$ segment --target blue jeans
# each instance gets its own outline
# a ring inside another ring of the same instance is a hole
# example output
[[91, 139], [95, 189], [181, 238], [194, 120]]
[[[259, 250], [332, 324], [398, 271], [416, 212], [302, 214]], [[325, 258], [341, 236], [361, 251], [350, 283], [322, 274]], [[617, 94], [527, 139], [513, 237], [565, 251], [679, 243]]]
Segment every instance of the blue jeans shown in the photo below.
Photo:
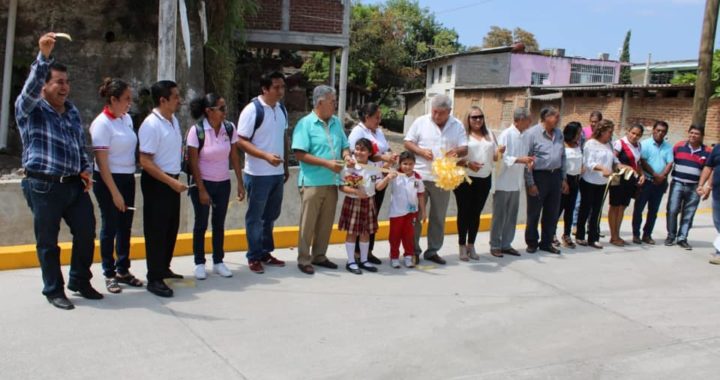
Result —
[[243, 176], [248, 202], [248, 206], [245, 218], [246, 234], [248, 245], [248, 251], [246, 255], [248, 261], [257, 261], [263, 259], [274, 250], [273, 230], [274, 224], [280, 215], [283, 197], [284, 175], [256, 176], [245, 174]]
[[658, 212], [662, 198], [668, 187], [667, 181], [659, 185], [654, 184], [649, 178], [644, 184], [635, 202], [632, 221], [633, 237], [640, 237], [644, 209], [647, 204], [647, 219], [644, 228], [642, 228], [642, 238], [651, 237], [656, 221]]
[[93, 260], [95, 232], [95, 219], [89, 193], [84, 191], [82, 182], [60, 183], [47, 181], [34, 178], [23, 178], [21, 186], [28, 205], [33, 215], [33, 220], [37, 254], [41, 269], [44, 286], [42, 293], [47, 296], [57, 296], [64, 295], [64, 283], [60, 261], [60, 249], [58, 245], [58, 236], [61, 220], [65, 220], [73, 237], [72, 242], [72, 253], [68, 285], [76, 287], [88, 286], [92, 277], [90, 269]]
[[[698, 184], [687, 184], [674, 180], [670, 187], [669, 199], [667, 205], [667, 226], [668, 234], [667, 239], [674, 241], [686, 241], [688, 236], [689, 231], [692, 226], [692, 222], [700, 200], [700, 198], [696, 191]], [[678, 214], [681, 214], [680, 225], [678, 229]]]
[[[713, 222], [717, 232], [720, 234], [720, 199], [717, 199], [713, 198], [712, 200], [713, 218]], [[720, 250], [716, 250], [716, 254], [720, 254]]]
[[[115, 207], [110, 191], [103, 180], [99, 172], [95, 172], [93, 176], [96, 182], [93, 187], [93, 191], [97, 200], [101, 215], [100, 245], [103, 273], [106, 278], [113, 278], [117, 273], [123, 276], [129, 274], [130, 262], [129, 258], [131, 230], [134, 212], [130, 210], [122, 212]], [[112, 174], [113, 180], [124, 199], [126, 206], [133, 207], [135, 196], [135, 179], [134, 174]], [[117, 260], [113, 257], [115, 252]]]
[[230, 180], [216, 182], [203, 180], [205, 188], [210, 198], [211, 205], [201, 205], [199, 198], [199, 193], [197, 187], [193, 187], [188, 191], [193, 205], [195, 215], [193, 233], [193, 243], [194, 261], [196, 265], [205, 264], [205, 236], [208, 226], [208, 219], [210, 215], [210, 209], [212, 206], [212, 233], [213, 263], [216, 264], [222, 263], [224, 258], [224, 227], [229, 201], [231, 189], [231, 185]]

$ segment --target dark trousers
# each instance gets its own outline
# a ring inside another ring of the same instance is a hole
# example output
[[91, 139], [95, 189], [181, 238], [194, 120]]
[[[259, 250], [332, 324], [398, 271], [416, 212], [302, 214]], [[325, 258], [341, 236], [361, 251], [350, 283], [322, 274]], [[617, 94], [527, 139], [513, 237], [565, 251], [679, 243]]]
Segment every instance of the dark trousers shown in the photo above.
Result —
[[[538, 247], [546, 248], [550, 247], [556, 232], [561, 195], [562, 174], [560, 170], [551, 171], [535, 170], [532, 175], [539, 192], [537, 196], [527, 196], [527, 224], [525, 234], [525, 240], [528, 247]], [[541, 235], [538, 234], [538, 225], [541, 220], [542, 217], [542, 228]]]
[[458, 240], [459, 245], [474, 244], [478, 232], [480, 221], [480, 215], [488, 197], [492, 182], [491, 175], [486, 178], [471, 177], [472, 183], [464, 182], [454, 190], [457, 208], [457, 218]]
[[580, 175], [567, 175], [566, 180], [568, 184], [569, 190], [568, 194], [561, 194], [561, 204], [559, 214], [559, 216], [564, 214], [564, 236], [570, 236], [572, 231], [573, 218], [576, 210], [577, 198], [579, 190], [579, 185]]
[[581, 200], [577, 225], [577, 233], [576, 238], [579, 240], [585, 240], [586, 230], [588, 234], [588, 242], [593, 243], [599, 241], [599, 219], [603, 206], [603, 196], [605, 191], [606, 185], [598, 185], [592, 184], [581, 179], [579, 185], [581, 196]]
[[[383, 202], [385, 193], [387, 187], [382, 190], [376, 192], [374, 196], [374, 202], [376, 211], [376, 215], [378, 214]], [[373, 251], [375, 240], [375, 233], [369, 235], [369, 245], [368, 252], [372, 253]], [[360, 240], [359, 235], [356, 239], [355, 251], [360, 252], [359, 244]]]
[[60, 258], [60, 249], [58, 245], [58, 236], [61, 219], [69, 226], [72, 237], [72, 253], [68, 285], [76, 287], [81, 287], [89, 285], [92, 275], [90, 269], [94, 254], [95, 220], [92, 203], [89, 194], [84, 191], [82, 182], [62, 183], [51, 182], [34, 178], [24, 178], [21, 184], [24, 196], [33, 215], [33, 220], [37, 254], [41, 269], [44, 286], [42, 293], [47, 296], [58, 296], [64, 294], [64, 281], [61, 269]]
[[212, 245], [213, 253], [212, 255], [214, 264], [222, 263], [224, 258], [224, 225], [228, 207], [231, 189], [231, 185], [230, 180], [216, 182], [203, 180], [205, 188], [210, 198], [211, 205], [201, 205], [199, 198], [199, 193], [197, 187], [190, 188], [189, 194], [194, 210], [193, 245], [194, 261], [196, 265], [205, 264], [205, 236], [208, 226], [208, 220], [210, 216], [210, 210], [212, 207]]
[[[130, 210], [122, 212], [115, 207], [110, 190], [102, 179], [99, 172], [95, 172], [93, 176], [96, 182], [92, 188], [98, 203], [101, 215], [100, 246], [100, 250], [102, 261], [103, 273], [106, 278], [115, 277], [116, 273], [122, 275], [128, 275], [130, 266], [130, 238], [134, 211]], [[135, 179], [134, 174], [112, 174], [113, 179], [127, 207], [134, 207], [135, 191]], [[114, 252], [117, 258], [113, 256]]]
[[150, 176], [147, 172], [143, 171], [141, 175], [141, 189], [144, 201], [143, 213], [144, 223], [144, 234], [146, 247], [147, 281], [163, 280], [169, 272], [179, 226], [180, 204], [180, 195], [167, 185]]
[[662, 198], [668, 187], [667, 181], [659, 185], [654, 184], [651, 180], [646, 180], [640, 191], [638, 196], [635, 201], [632, 221], [633, 237], [640, 237], [644, 209], [647, 204], [647, 219], [644, 228], [642, 228], [642, 237], [651, 237], [654, 228]]

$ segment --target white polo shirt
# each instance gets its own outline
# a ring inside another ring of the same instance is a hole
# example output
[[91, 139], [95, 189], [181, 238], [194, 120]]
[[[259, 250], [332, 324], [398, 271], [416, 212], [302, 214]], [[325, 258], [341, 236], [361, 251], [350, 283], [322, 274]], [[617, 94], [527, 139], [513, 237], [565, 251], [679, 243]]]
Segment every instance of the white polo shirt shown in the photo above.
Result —
[[[420, 148], [432, 150], [434, 158], [440, 157], [442, 152], [446, 152], [457, 147], [467, 146], [467, 136], [464, 127], [460, 121], [451, 115], [442, 130], [433, 122], [430, 115], [424, 115], [414, 121], [404, 140], [416, 143]], [[434, 181], [435, 179], [431, 172], [431, 162], [420, 156], [416, 156], [416, 164], [415, 169], [425, 181]]]
[[391, 193], [391, 197], [389, 213], [389, 217], [398, 217], [419, 211], [418, 194], [425, 193], [424, 185], [421, 177], [416, 171], [411, 176], [401, 173], [390, 183]]
[[[104, 112], [95, 118], [90, 127], [90, 132], [93, 148], [95, 151], [107, 151], [109, 168], [111, 173], [124, 174], [131, 174], [135, 172], [136, 168], [136, 160], [135, 153], [138, 139], [134, 131], [131, 117], [127, 114], [118, 118], [110, 116]], [[95, 159], [95, 169], [99, 171], [99, 166]]]
[[[275, 154], [284, 159], [284, 140], [288, 122], [278, 102], [275, 107], [271, 107], [263, 101], [262, 97], [257, 97], [264, 110], [264, 115], [262, 124], [257, 129], [251, 142], [254, 146], [263, 151]], [[250, 175], [259, 176], [280, 175], [284, 175], [284, 168], [282, 164], [276, 167], [269, 164], [266, 160], [255, 157], [249, 154], [245, 153], [245, 163], [244, 172]], [[250, 102], [243, 110], [240, 115], [238, 123], [238, 136], [249, 139], [253, 134], [257, 111], [253, 102]]]
[[178, 175], [181, 170], [182, 148], [182, 137], [178, 121], [174, 115], [171, 121], [164, 118], [157, 109], [154, 109], [145, 119], [141, 125], [138, 132], [140, 152], [153, 155], [153, 162], [163, 171], [169, 174]]

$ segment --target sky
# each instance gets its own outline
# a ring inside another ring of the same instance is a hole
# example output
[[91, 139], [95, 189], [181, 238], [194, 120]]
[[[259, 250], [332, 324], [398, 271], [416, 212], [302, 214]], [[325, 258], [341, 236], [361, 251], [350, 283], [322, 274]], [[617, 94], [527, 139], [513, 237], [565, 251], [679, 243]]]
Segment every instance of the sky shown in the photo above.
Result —
[[[429, 9], [444, 26], [455, 29], [459, 36], [460, 43], [466, 46], [481, 45], [483, 37], [493, 25], [511, 29], [519, 27], [533, 33], [538, 41], [541, 49], [564, 48], [567, 56], [597, 57], [599, 53], [609, 53], [611, 59], [618, 59], [623, 40], [628, 29], [633, 30], [630, 44], [631, 62], [644, 63], [651, 52], [653, 62], [671, 60], [697, 59], [704, 11], [705, 0], [473, 0], [419, 0], [420, 6]], [[362, 0], [363, 3], [383, 3], [383, 0]], [[716, 48], [720, 45], [720, 38], [716, 38]]]

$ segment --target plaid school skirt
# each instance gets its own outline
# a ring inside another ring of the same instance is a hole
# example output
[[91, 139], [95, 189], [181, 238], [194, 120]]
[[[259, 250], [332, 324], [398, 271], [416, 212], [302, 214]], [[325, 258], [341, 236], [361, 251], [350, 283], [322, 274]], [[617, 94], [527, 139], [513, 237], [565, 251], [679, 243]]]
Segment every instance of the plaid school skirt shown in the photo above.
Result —
[[365, 199], [352, 198], [346, 196], [344, 200], [342, 209], [337, 229], [346, 231], [351, 234], [359, 235], [364, 234], [374, 234], [378, 229], [378, 225], [377, 214], [374, 203], [374, 197], [369, 197]]

